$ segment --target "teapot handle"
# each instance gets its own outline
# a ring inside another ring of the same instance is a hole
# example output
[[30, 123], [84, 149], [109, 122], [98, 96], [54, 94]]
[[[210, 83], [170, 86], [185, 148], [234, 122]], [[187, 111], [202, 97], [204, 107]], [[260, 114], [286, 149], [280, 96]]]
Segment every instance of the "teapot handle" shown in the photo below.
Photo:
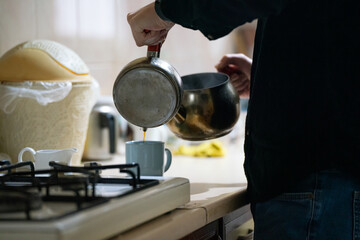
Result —
[[[156, 45], [149, 45], [147, 51], [147, 57], [155, 57], [159, 58], [160, 56], [160, 51], [162, 44], [161, 42]], [[150, 33], [150, 30], [145, 29], [144, 32], [145, 33]]]
[[160, 51], [162, 43], [158, 43], [160, 44], [149, 46], [148, 45], [147, 56], [148, 57], [155, 57], [159, 58], [160, 56]]

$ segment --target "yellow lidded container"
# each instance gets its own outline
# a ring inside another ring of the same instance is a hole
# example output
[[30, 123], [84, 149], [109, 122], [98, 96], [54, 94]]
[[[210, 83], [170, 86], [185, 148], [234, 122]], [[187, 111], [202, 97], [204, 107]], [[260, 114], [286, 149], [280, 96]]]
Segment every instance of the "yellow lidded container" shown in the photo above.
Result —
[[90, 74], [87, 66], [74, 51], [56, 42], [47, 40], [32, 40], [18, 45], [7, 52], [0, 59], [0, 153], [4, 153], [10, 156], [12, 163], [16, 163], [19, 152], [25, 147], [31, 147], [36, 150], [51, 149], [77, 148], [78, 152], [73, 155], [71, 165], [80, 165], [85, 142], [90, 112], [98, 94], [98, 85]]

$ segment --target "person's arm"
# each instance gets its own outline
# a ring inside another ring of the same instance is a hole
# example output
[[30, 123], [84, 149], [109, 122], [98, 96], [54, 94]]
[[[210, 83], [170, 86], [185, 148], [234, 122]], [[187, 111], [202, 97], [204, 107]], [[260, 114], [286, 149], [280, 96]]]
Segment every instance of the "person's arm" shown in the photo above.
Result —
[[182, 25], [184, 27], [199, 30], [210, 40], [216, 39], [228, 34], [235, 28], [247, 22], [250, 22], [257, 18], [266, 17], [270, 15], [275, 15], [281, 12], [281, 10], [285, 8], [289, 2], [292, 2], [296, 0], [157, 0], [156, 6], [155, 8], [158, 15], [163, 19]]
[[226, 35], [231, 32], [234, 28], [252, 20], [280, 13], [282, 9], [286, 7], [288, 3], [296, 0], [156, 0], [155, 5], [154, 2], [133, 13], [129, 13], [127, 18], [131, 28], [135, 41], [138, 46], [147, 45], [154, 45], [164, 41], [168, 32], [175, 23], [182, 25], [184, 27], [199, 30], [210, 40], [216, 39]]

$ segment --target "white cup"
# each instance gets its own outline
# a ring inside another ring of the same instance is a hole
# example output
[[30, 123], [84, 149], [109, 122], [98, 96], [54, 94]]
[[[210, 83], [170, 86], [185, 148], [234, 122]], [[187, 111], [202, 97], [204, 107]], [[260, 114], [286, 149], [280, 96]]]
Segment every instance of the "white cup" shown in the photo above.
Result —
[[29, 152], [33, 155], [34, 161], [35, 170], [45, 170], [50, 169], [49, 162], [53, 161], [68, 165], [71, 165], [71, 161], [72, 157], [73, 154], [78, 151], [76, 148], [60, 149], [54, 149], [40, 150], [36, 151], [32, 148], [28, 147], [25, 147], [25, 148], [21, 150], [18, 156], [18, 162], [23, 162], [23, 155], [25, 152]]

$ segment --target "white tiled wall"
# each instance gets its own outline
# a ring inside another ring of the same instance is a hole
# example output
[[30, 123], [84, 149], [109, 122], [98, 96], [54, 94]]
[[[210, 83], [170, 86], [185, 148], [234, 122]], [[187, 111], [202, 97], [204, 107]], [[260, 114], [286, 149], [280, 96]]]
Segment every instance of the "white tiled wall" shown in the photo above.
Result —
[[[135, 10], [152, 0], [0, 0], [0, 56], [4, 54], [7, 50], [24, 41], [36, 39], [47, 39], [56, 41], [74, 50], [86, 63], [89, 67], [92, 75], [100, 82], [102, 95], [111, 95], [113, 83], [121, 69], [132, 60], [146, 55], [146, 48], [136, 46], [132, 38], [131, 32], [126, 20], [127, 13]], [[210, 42], [199, 32], [175, 26], [170, 32], [161, 52], [161, 57], [175, 67], [181, 75], [207, 71], [215, 71], [214, 66], [225, 53], [232, 52], [234, 43], [231, 35], [215, 41]]]

